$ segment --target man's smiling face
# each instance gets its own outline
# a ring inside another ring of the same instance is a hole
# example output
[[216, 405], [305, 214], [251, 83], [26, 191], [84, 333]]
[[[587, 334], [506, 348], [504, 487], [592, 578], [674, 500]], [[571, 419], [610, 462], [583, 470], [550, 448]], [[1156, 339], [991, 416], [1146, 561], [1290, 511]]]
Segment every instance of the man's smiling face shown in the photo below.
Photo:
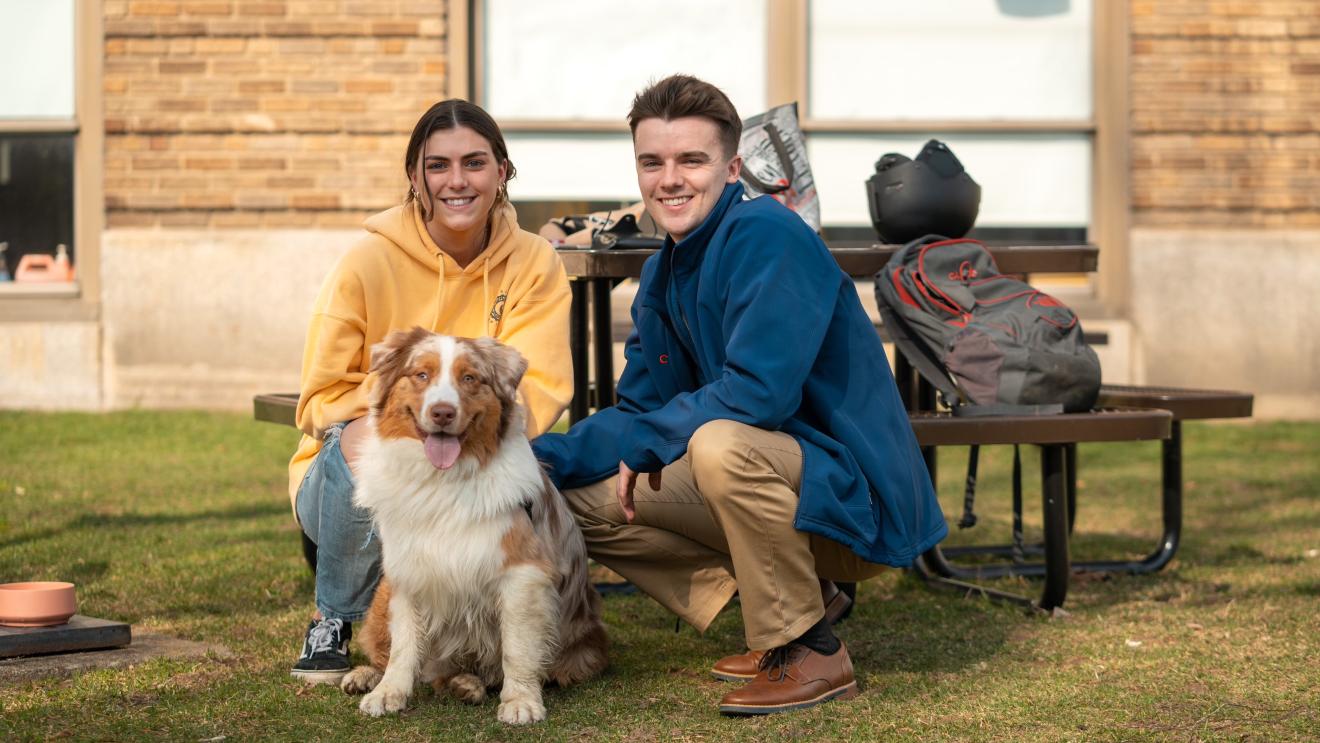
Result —
[[721, 145], [719, 127], [714, 121], [701, 117], [684, 117], [671, 120], [648, 118], [638, 122], [634, 134], [634, 145], [639, 188], [647, 210], [657, 224], [677, 241], [681, 241], [700, 225], [716, 204], [725, 186], [738, 180], [743, 161], [734, 153], [726, 153]]

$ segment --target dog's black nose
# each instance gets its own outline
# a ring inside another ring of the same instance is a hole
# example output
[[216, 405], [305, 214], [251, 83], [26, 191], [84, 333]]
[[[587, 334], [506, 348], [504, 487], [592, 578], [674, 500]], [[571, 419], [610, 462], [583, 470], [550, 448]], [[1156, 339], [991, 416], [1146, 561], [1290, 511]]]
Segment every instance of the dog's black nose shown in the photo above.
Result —
[[431, 406], [429, 410], [429, 416], [432, 423], [439, 426], [446, 426], [452, 423], [456, 416], [456, 409], [452, 404], [441, 402]]

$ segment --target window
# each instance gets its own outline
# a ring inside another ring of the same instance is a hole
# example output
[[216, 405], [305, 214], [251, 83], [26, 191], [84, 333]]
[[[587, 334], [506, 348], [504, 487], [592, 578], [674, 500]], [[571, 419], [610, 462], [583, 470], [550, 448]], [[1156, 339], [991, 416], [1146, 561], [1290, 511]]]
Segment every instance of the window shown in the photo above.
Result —
[[682, 0], [658, 6], [579, 0], [546, 0], [532, 5], [511, 0], [478, 0], [451, 5], [470, 29], [471, 54], [454, 60], [459, 92], [485, 105], [503, 126], [520, 175], [510, 189], [515, 198], [637, 198], [625, 114], [633, 94], [646, 80], [681, 70], [721, 85], [745, 117], [780, 103], [797, 100], [828, 234], [841, 226], [862, 237], [870, 227], [864, 184], [881, 154], [898, 151], [913, 157], [931, 136], [947, 142], [984, 190], [977, 226], [1021, 238], [1032, 233], [1094, 239], [1099, 221], [1117, 226], [1126, 209], [1123, 82], [1126, 71], [1126, 9], [1092, 0], [874, 0], [743, 0], [720, 4]]
[[1090, 219], [1092, 101], [1090, 0], [1001, 0], [855, 3], [848, 0], [812, 0], [808, 6], [806, 91], [810, 159], [820, 188], [824, 223], [836, 225], [870, 225], [863, 182], [871, 174], [874, 161], [888, 151], [914, 156], [932, 135], [946, 142], [982, 187], [979, 228], [1085, 227]]
[[54, 254], [56, 246], [62, 244], [69, 248], [75, 247], [73, 237], [73, 134], [22, 134], [0, 134], [0, 242], [9, 245], [4, 255], [11, 277], [22, 256], [31, 253]]
[[474, 97], [501, 125], [519, 173], [509, 190], [513, 199], [543, 200], [571, 198], [634, 200], [638, 198], [625, 117], [633, 96], [643, 83], [681, 71], [710, 80], [728, 93], [740, 112], [766, 108], [766, 17], [764, 0], [733, 0], [717, 3], [700, 0], [673, 0], [662, 5], [640, 5], [609, 0], [486, 0], [473, 4], [475, 27], [485, 30], [475, 39]]
[[0, 213], [0, 242], [8, 245], [4, 256], [11, 276], [25, 254], [36, 253], [54, 254], [59, 243], [73, 250], [73, 151], [76, 123], [74, 100], [74, 43], [75, 33], [73, 0], [33, 3], [16, 0], [0, 0], [0, 68], [9, 71], [0, 76]]
[[103, 210], [100, 164], [104, 137], [100, 106], [102, 42], [102, 0], [0, 0], [0, 243], [9, 244], [3, 258], [12, 277], [24, 255], [33, 254], [55, 255], [58, 245], [64, 245], [78, 280], [73, 282], [30, 284], [0, 282], [0, 320], [90, 319], [95, 316], [98, 291], [97, 263]]

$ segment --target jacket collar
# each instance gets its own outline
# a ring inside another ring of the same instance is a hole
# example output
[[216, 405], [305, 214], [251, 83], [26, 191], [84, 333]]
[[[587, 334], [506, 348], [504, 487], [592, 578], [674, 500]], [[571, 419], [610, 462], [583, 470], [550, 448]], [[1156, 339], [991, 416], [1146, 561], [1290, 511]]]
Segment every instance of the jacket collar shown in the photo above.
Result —
[[706, 247], [731, 207], [743, 199], [744, 188], [740, 181], [726, 186], [715, 206], [699, 226], [679, 243], [675, 243], [672, 236], [666, 235], [662, 248], [652, 259], [657, 261], [654, 278], [649, 284], [643, 287], [644, 293], [641, 298], [643, 306], [661, 309], [666, 307], [665, 299], [671, 266], [675, 262], [680, 271], [691, 270], [700, 264]]
[[663, 252], [668, 253], [678, 247], [678, 252], [674, 260], [684, 264], [691, 260], [699, 261], [701, 255], [731, 207], [742, 200], [745, 191], [740, 180], [726, 185], [719, 199], [711, 211], [695, 230], [676, 244], [671, 235], [666, 235]]

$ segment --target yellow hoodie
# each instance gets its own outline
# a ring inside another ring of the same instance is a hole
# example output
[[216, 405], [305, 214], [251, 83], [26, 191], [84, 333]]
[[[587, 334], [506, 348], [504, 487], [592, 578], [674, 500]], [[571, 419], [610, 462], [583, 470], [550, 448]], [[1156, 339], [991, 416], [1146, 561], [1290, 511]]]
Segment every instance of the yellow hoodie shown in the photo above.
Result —
[[506, 204], [493, 213], [489, 246], [464, 269], [434, 244], [413, 203], [375, 214], [363, 224], [370, 233], [341, 258], [321, 288], [309, 325], [304, 353], [296, 421], [304, 435], [290, 463], [290, 498], [296, 502], [298, 488], [321, 446], [323, 431], [331, 425], [365, 416], [368, 406], [370, 347], [394, 331], [420, 326], [442, 333], [468, 337], [491, 336], [518, 349], [530, 362], [519, 391], [528, 410], [528, 436], [542, 434], [560, 418], [572, 395], [572, 363], [569, 348], [570, 289], [562, 263], [547, 240], [518, 228], [514, 207]]

